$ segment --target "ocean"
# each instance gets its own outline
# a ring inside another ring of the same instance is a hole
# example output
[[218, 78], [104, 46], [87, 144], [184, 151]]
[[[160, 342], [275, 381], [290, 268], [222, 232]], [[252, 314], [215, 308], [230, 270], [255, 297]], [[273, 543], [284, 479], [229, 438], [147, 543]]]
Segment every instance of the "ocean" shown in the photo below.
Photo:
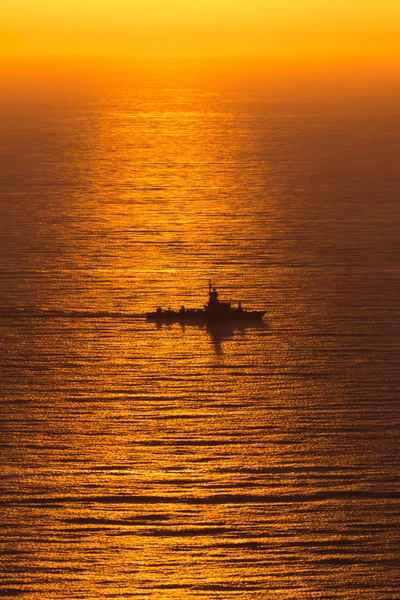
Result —
[[[121, 598], [186, 599], [394, 599], [400, 597], [400, 401], [399, 396], [400, 114], [396, 105], [339, 93], [320, 97], [272, 92], [267, 85], [199, 79], [187, 73], [174, 76], [142, 76], [68, 92], [20, 93], [1, 102], [0, 133], [0, 387], [1, 397], [0, 596], [40, 600]], [[158, 307], [201, 307], [206, 301], [210, 279], [222, 298], [267, 312], [263, 323], [187, 324], [148, 323], [143, 314]]]

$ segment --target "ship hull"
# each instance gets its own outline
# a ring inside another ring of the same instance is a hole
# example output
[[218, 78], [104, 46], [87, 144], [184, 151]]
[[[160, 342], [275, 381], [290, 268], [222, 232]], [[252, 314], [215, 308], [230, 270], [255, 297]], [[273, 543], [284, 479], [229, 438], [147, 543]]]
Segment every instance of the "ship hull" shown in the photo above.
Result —
[[194, 323], [217, 322], [229, 322], [233, 321], [238, 322], [261, 321], [266, 313], [265, 311], [242, 311], [228, 315], [222, 315], [208, 314], [204, 311], [195, 311], [191, 313], [188, 311], [182, 314], [174, 311], [164, 311], [162, 312], [152, 312], [146, 313], [146, 320], [157, 322], [173, 322]]

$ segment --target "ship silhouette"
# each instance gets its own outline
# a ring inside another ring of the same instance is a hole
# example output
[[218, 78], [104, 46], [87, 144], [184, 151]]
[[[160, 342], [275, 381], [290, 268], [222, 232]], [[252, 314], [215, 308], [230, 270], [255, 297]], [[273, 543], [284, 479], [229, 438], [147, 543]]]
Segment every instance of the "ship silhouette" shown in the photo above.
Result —
[[233, 307], [231, 302], [223, 301], [219, 301], [219, 295], [216, 289], [210, 280], [209, 285], [209, 296], [207, 304], [202, 308], [187, 308], [183, 306], [178, 310], [173, 310], [169, 308], [165, 311], [159, 306], [155, 312], [146, 312], [146, 319], [154, 321], [183, 322], [209, 322], [244, 321], [260, 321], [266, 313], [266, 311], [250, 310], [245, 310], [239, 300], [237, 307]]

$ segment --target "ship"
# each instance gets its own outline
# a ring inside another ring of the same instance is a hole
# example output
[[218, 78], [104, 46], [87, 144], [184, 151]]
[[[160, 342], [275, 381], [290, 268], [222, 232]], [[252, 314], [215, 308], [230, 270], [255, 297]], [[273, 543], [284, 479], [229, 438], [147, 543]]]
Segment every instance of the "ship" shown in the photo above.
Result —
[[222, 301], [219, 300], [219, 294], [210, 280], [208, 294], [209, 296], [207, 304], [202, 308], [187, 308], [183, 306], [178, 310], [157, 308], [155, 312], [146, 312], [146, 320], [164, 322], [162, 321], [173, 322], [216, 322], [239, 321], [259, 321], [263, 319], [266, 311], [244, 309], [240, 301], [238, 302], [237, 306], [232, 306], [232, 302]]

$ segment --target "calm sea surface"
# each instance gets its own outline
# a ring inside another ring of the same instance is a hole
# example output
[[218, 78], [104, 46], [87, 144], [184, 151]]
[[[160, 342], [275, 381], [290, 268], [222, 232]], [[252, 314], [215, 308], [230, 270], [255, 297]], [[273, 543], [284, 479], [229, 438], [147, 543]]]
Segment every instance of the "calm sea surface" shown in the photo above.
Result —
[[[400, 402], [399, 398], [400, 112], [355, 101], [297, 102], [292, 96], [270, 99], [268, 89], [197, 83], [194, 78], [142, 79], [121, 86], [97, 88], [93, 93], [23, 97], [2, 103], [0, 123], [0, 389], [1, 399], [0, 596], [41, 600], [121, 598], [188, 599], [395, 599], [400, 597]], [[160, 325], [146, 322], [142, 314], [157, 307], [203, 306], [211, 278], [222, 296], [268, 312], [263, 326]]]

